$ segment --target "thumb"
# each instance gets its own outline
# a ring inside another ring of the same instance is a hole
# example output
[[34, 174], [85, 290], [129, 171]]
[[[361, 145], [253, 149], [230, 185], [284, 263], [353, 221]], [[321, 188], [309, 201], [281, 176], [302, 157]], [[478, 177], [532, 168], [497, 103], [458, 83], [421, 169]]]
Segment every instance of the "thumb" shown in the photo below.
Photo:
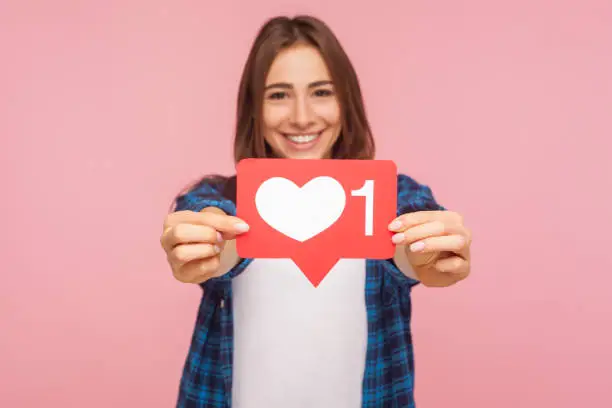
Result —
[[220, 209], [213, 207], [208, 207], [201, 211], [206, 218], [206, 224], [213, 228], [221, 234], [224, 240], [230, 240], [235, 238], [236, 236], [246, 232], [249, 230], [249, 225], [243, 220], [237, 217], [228, 215]]

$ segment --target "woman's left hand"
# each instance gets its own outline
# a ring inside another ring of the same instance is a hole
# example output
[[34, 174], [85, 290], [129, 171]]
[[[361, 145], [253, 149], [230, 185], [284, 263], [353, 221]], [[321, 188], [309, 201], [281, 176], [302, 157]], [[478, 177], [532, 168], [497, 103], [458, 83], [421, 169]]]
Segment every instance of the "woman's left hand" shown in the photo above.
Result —
[[420, 211], [405, 214], [398, 217], [389, 225], [389, 229], [396, 233], [391, 240], [397, 245], [405, 245], [407, 258], [419, 279], [423, 281], [430, 280], [435, 285], [438, 280], [453, 283], [463, 279], [469, 275], [470, 269], [470, 256], [471, 232], [463, 225], [463, 217], [455, 212], [447, 211]]

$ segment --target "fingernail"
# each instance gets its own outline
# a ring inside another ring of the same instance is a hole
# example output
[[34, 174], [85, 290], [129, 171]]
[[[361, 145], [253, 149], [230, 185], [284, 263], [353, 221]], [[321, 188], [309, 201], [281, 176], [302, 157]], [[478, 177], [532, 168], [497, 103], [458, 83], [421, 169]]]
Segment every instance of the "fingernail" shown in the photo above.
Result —
[[221, 233], [217, 232], [217, 242], [223, 242], [223, 238]]
[[392, 241], [393, 243], [397, 244], [403, 241], [405, 237], [403, 233], [398, 233], [394, 235], [393, 234]]
[[425, 248], [425, 243], [421, 241], [419, 242], [417, 242], [410, 245], [410, 249], [413, 253], [414, 252], [420, 251]]
[[215, 253], [220, 253], [221, 251], [220, 247], [216, 245], [215, 246], [214, 244], [213, 249]]
[[389, 224], [389, 229], [392, 230], [396, 230], [400, 228], [401, 228], [402, 224], [401, 221], [397, 220], [394, 220], [393, 222]]
[[235, 230], [240, 233], [245, 232], [249, 230], [249, 226], [247, 224], [243, 223], [238, 223], [234, 225]]

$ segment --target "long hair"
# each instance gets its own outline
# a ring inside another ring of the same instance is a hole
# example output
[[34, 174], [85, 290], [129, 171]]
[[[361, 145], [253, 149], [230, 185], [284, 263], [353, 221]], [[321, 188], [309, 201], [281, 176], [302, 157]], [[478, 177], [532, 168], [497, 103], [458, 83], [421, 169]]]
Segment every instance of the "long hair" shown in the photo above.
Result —
[[[284, 16], [271, 18], [261, 27], [253, 43], [244, 66], [238, 91], [234, 146], [234, 159], [236, 163], [245, 158], [269, 158], [275, 156], [263, 135], [263, 106], [265, 82], [270, 68], [277, 55], [282, 51], [294, 45], [305, 44], [314, 47], [319, 51], [327, 66], [338, 97], [341, 111], [341, 130], [337, 140], [332, 148], [331, 157], [335, 159], [373, 159], [375, 155], [375, 144], [366, 114], [361, 91], [357, 75], [351, 62], [334, 33], [324, 22], [313, 16], [302, 15], [291, 18]], [[235, 202], [236, 186], [235, 176], [229, 178], [219, 175], [209, 175], [185, 190], [197, 189], [202, 183], [215, 183], [221, 187], [220, 193]]]
[[265, 158], [273, 155], [263, 136], [262, 118], [265, 81], [270, 68], [277, 55], [285, 49], [297, 44], [305, 44], [315, 47], [320, 53], [328, 68], [338, 96], [341, 110], [341, 132], [333, 148], [331, 157], [338, 159], [373, 159], [375, 154], [375, 145], [367, 118], [357, 75], [350, 60], [335, 35], [325, 23], [313, 16], [298, 16], [293, 18], [285, 17], [276, 17], [269, 20], [262, 26], [254, 41], [243, 70], [238, 93], [236, 125], [234, 147], [234, 158], [236, 162], [246, 158]]

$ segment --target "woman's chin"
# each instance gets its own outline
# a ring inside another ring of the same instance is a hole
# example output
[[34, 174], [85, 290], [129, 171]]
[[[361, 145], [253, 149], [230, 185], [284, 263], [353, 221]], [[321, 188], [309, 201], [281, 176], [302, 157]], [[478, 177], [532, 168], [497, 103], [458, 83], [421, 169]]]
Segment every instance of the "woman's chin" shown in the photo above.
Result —
[[296, 146], [293, 142], [285, 143], [283, 150], [283, 156], [287, 158], [294, 159], [320, 159], [324, 156], [324, 152], [322, 152], [320, 147], [316, 142], [307, 144], [311, 146]]
[[300, 159], [311, 160], [315, 160], [323, 158], [323, 155], [315, 152], [291, 152], [293, 153], [284, 154], [283, 157], [289, 159]]

